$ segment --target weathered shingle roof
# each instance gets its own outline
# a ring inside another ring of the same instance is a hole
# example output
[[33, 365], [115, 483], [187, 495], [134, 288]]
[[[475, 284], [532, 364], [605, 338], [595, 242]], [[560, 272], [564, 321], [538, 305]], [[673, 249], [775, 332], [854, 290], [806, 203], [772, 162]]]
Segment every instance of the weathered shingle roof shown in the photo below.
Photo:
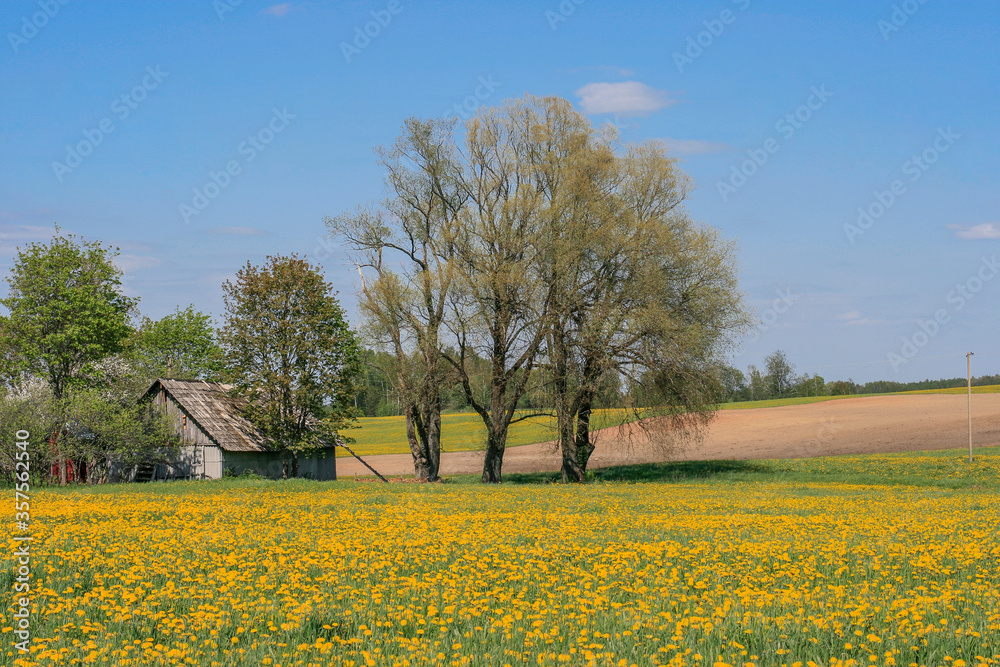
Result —
[[[201, 380], [181, 380], [160, 378], [152, 383], [142, 400], [148, 399], [163, 387], [214, 443], [226, 451], [262, 452], [271, 451], [262, 432], [243, 416], [247, 401], [230, 395], [231, 385]], [[336, 443], [323, 442], [323, 448], [335, 447]]]
[[232, 386], [201, 380], [189, 380], [157, 379], [146, 392], [146, 396], [155, 393], [161, 386], [181, 406], [207, 435], [221, 448], [226, 451], [269, 451], [263, 434], [242, 415], [246, 403], [244, 399], [232, 397], [228, 392]]

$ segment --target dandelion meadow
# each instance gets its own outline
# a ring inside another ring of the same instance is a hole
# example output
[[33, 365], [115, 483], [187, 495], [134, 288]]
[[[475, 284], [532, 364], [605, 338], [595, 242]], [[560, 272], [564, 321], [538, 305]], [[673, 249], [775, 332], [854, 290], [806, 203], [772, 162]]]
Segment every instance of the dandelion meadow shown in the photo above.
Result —
[[[914, 456], [875, 456], [811, 461], [648, 468], [649, 483], [604, 482], [575, 486], [515, 482], [496, 487], [453, 482], [440, 485], [234, 481], [43, 491], [35, 496], [33, 651], [22, 660], [11, 649], [11, 600], [3, 604], [4, 663], [22, 665], [707, 665], [833, 666], [838, 665], [1000, 665], [1000, 487], [1000, 452], [992, 451], [963, 469], [960, 452]], [[867, 474], [864, 486], [834, 480], [852, 472]]]

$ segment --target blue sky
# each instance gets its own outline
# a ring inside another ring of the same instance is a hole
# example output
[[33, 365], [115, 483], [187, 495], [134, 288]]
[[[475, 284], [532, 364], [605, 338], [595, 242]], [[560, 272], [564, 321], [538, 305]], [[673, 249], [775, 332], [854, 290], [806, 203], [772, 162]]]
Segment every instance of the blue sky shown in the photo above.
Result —
[[218, 317], [222, 314], [221, 284], [246, 262], [295, 251], [321, 263], [349, 313], [354, 313], [355, 271], [325, 235], [322, 219], [380, 197], [383, 179], [371, 149], [394, 141], [405, 118], [439, 116], [525, 94], [564, 96], [598, 123], [615, 123], [625, 141], [663, 140], [698, 186], [688, 202], [692, 216], [738, 242], [742, 289], [762, 322], [733, 358], [742, 369], [780, 347], [800, 371], [835, 379], [921, 379], [964, 375], [966, 351], [975, 351], [974, 373], [999, 373], [1000, 217], [1000, 5], [992, 1], [948, 2], [941, 0], [804, 2], [752, 0], [668, 3], [585, 0], [522, 2], [272, 2], [213, 0], [164, 2], [0, 1], [0, 272], [8, 271], [18, 245], [49, 237], [53, 226], [120, 246], [127, 291], [140, 297], [142, 313], [157, 318], [188, 302]]

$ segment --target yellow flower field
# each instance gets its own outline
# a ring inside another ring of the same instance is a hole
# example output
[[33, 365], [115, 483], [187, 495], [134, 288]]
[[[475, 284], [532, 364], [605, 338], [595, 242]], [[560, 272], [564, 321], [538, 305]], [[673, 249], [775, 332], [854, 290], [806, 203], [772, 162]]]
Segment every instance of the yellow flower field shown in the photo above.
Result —
[[805, 483], [790, 481], [501, 486], [238, 481], [39, 492], [33, 499], [35, 610], [31, 659], [15, 659], [11, 626], [11, 575], [3, 583], [3, 664], [34, 665], [739, 665], [939, 665], [952, 667], [1000, 664], [1000, 498], [996, 489]]

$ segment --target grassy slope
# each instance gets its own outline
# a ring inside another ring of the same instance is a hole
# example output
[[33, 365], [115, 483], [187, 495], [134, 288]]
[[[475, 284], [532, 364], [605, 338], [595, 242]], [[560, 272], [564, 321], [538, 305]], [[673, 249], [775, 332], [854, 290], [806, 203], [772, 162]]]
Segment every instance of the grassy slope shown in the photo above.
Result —
[[[361, 418], [358, 422], [358, 428], [345, 433], [357, 442], [352, 448], [361, 456], [408, 453], [404, 417]], [[484, 448], [485, 431], [480, 417], [473, 413], [451, 413], [442, 416], [442, 447], [445, 452], [479, 450]], [[545, 442], [555, 438], [554, 419], [550, 417], [535, 417], [512, 425], [508, 440], [509, 447]], [[807, 404], [826, 401], [868, 397], [873, 395], [851, 395], [845, 396], [801, 397], [722, 404], [719, 408], [723, 410], [789, 406]], [[615, 425], [621, 420], [624, 410], [597, 410], [593, 418], [593, 427], [598, 428]], [[966, 392], [964, 388], [911, 391], [902, 394], [960, 394]], [[973, 388], [973, 393], [1000, 393], [1000, 385]], [[347, 456], [347, 452], [339, 451], [338, 456]]]

